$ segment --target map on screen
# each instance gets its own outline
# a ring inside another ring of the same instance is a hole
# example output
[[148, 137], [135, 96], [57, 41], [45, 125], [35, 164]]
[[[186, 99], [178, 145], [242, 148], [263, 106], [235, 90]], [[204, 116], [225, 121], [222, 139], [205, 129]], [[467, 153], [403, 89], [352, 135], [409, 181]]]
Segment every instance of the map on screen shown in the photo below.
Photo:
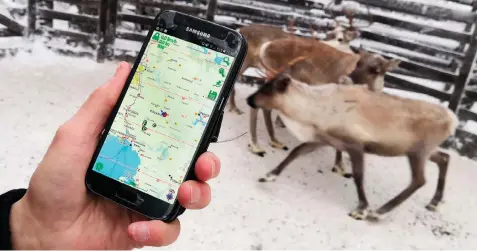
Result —
[[206, 48], [157, 31], [155, 31], [150, 40], [104, 143], [94, 164], [93, 170], [169, 203], [174, 203], [178, 189], [185, 176], [226, 77], [234, 58]]

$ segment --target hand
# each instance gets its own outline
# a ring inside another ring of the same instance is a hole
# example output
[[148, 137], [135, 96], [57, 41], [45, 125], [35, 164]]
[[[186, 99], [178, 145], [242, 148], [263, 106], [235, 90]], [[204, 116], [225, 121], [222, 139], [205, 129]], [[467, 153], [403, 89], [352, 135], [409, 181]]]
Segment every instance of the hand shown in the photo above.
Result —
[[[24, 197], [13, 205], [10, 221], [14, 249], [130, 249], [145, 246], [162, 246], [172, 244], [177, 238], [180, 231], [179, 219], [168, 224], [161, 221], [149, 221], [145, 218], [98, 196], [88, 193], [84, 183], [85, 175], [107, 118], [116, 102], [130, 72], [130, 65], [122, 61], [113, 78], [105, 85], [95, 90], [75, 115], [58, 129], [47, 152], [31, 178], [28, 190]], [[195, 166], [196, 177], [201, 181], [186, 181], [179, 187], [178, 199], [182, 206], [189, 209], [202, 209], [208, 205], [211, 198], [209, 185], [204, 182], [216, 177], [220, 170], [220, 161], [213, 153], [204, 153], [198, 160]]]

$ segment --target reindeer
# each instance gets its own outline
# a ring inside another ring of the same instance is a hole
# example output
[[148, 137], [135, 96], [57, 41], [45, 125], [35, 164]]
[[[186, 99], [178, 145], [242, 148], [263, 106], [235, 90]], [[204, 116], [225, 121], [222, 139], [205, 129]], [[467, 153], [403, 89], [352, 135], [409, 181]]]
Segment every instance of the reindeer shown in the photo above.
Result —
[[[396, 60], [387, 60], [376, 54], [369, 53], [364, 50], [359, 50], [358, 54], [345, 52], [337, 49], [324, 43], [301, 38], [291, 38], [287, 39], [280, 39], [265, 43], [261, 48], [259, 55], [260, 67], [265, 69], [265, 72], [270, 72], [276, 75], [275, 69], [286, 65], [294, 59], [299, 57], [308, 56], [308, 58], [300, 62], [295, 62], [288, 70], [290, 75], [294, 78], [300, 81], [315, 85], [332, 82], [343, 84], [357, 83], [358, 84], [367, 84], [370, 89], [374, 91], [380, 91], [384, 85], [384, 76], [386, 72], [390, 71], [399, 65], [400, 61]], [[251, 137], [249, 145], [251, 152], [263, 157], [266, 152], [257, 145], [256, 126], [258, 113], [258, 109], [251, 109], [250, 114], [250, 131]], [[274, 131], [271, 121], [271, 111], [262, 109], [267, 130], [270, 137], [270, 146], [287, 150], [288, 148], [275, 138]], [[344, 173], [341, 153], [337, 152], [336, 164], [332, 171], [340, 173], [346, 177], [350, 177], [350, 175]]]
[[[241, 69], [238, 76], [242, 76], [246, 69], [251, 67], [258, 68], [260, 62], [258, 56], [260, 48], [264, 43], [279, 39], [296, 37], [296, 35], [290, 32], [295, 32], [294, 20], [290, 20], [287, 28], [289, 32], [284, 31], [282, 28], [263, 24], [253, 24], [237, 29], [244, 36], [248, 43], [248, 52]], [[336, 26], [333, 30], [328, 32], [325, 40], [329, 40], [330, 45], [336, 44], [347, 43], [356, 37], [358, 34], [353, 27], [346, 29], [342, 27], [342, 24], [335, 19]], [[235, 98], [235, 89], [232, 89], [229, 100], [229, 111], [239, 114], [244, 114], [241, 110], [237, 108]], [[317, 28], [310, 25], [310, 29], [312, 32], [311, 40], [316, 40]], [[334, 40], [339, 40], [335, 44]]]
[[[439, 145], [455, 132], [458, 122], [456, 115], [450, 110], [444, 107], [418, 100], [408, 99], [368, 90], [365, 86], [328, 84], [313, 86], [291, 78], [284, 73], [269, 81], [256, 92], [247, 98], [247, 104], [253, 108], [277, 109], [288, 128], [303, 143], [297, 147], [274, 169], [258, 180], [261, 182], [274, 181], [291, 161], [322, 146], [328, 145], [343, 151], [347, 151], [351, 158], [353, 176], [359, 200], [357, 208], [348, 215], [356, 219], [378, 220], [406, 200], [417, 190], [425, 184], [424, 168], [427, 160], [435, 162], [439, 168], [439, 175], [437, 187], [434, 196], [426, 208], [430, 210], [436, 210], [443, 197], [449, 158], [448, 154], [438, 150]], [[368, 211], [368, 201], [363, 187], [364, 153], [382, 156], [408, 156], [412, 174], [411, 183], [395, 197], [375, 211]]]

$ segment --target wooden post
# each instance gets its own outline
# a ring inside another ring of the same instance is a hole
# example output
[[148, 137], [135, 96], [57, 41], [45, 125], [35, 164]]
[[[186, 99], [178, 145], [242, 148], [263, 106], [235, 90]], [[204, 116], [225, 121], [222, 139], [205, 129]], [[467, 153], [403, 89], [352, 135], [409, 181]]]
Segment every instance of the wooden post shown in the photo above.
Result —
[[214, 21], [214, 17], [216, 12], [217, 6], [217, 0], [209, 0], [208, 3], [206, 15], [206, 19], [210, 21]]
[[[146, 10], [144, 4], [141, 0], [137, 0], [135, 8], [136, 8], [135, 13], [139, 15], [144, 15], [146, 14]], [[144, 25], [140, 24], [135, 24], [135, 29], [140, 32], [142, 32], [143, 29], [145, 29]]]
[[[51, 10], [54, 10], [54, 1], [52, 0], [42, 0], [38, 2], [38, 6], [44, 8]], [[40, 25], [48, 26], [49, 27], [53, 27], [53, 19], [49, 18], [42, 18], [41, 22], [40, 20]]]
[[117, 20], [118, 4], [118, 0], [109, 0], [108, 3], [109, 3], [108, 10], [109, 15], [107, 20], [108, 24], [106, 36], [106, 43], [111, 46], [114, 42], [116, 35]]
[[28, 19], [27, 32], [27, 36], [29, 37], [34, 34], [34, 33], [36, 29], [36, 6], [36, 0], [28, 0], [27, 11]]
[[[474, 26], [474, 31], [471, 36], [471, 40], [469, 44], [469, 47], [466, 53], [460, 73], [456, 81], [454, 90], [451, 96], [451, 99], [449, 103], [449, 108], [455, 112], [458, 112], [459, 107], [461, 103], [467, 87], [469, 80], [469, 76], [473, 67], [476, 63], [477, 57], [477, 23], [475, 23], [470, 25], [466, 25], [465, 29], [468, 31]], [[472, 13], [476, 14], [477, 8], [477, 1], [472, 2]]]
[[108, 15], [108, 0], [101, 0], [99, 11], [99, 18], [97, 30], [98, 39], [99, 47], [98, 45], [97, 57], [97, 61], [100, 62], [104, 62], [106, 55], [106, 42], [107, 42], [105, 37], [107, 32], [107, 28], [108, 24], [107, 25]]
[[474, 64], [477, 59], [477, 38], [476, 40], [477, 32], [477, 27], [472, 34], [472, 40], [463, 62], [459, 75], [456, 81], [454, 91], [451, 96], [449, 104], [449, 108], [455, 112], [457, 112], [461, 102], [464, 93], [468, 83], [469, 75]]

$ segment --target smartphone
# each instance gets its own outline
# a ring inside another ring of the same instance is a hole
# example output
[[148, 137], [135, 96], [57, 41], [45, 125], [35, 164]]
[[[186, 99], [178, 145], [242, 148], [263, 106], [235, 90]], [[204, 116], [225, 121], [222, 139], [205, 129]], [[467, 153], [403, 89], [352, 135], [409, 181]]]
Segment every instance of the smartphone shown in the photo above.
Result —
[[120, 97], [107, 122], [87, 172], [85, 182], [89, 190], [149, 218], [170, 222], [185, 211], [176, 199], [179, 186], [186, 180], [195, 179], [194, 165], [198, 157], [208, 149], [215, 127], [220, 124], [226, 103], [247, 52], [247, 43], [243, 36], [235, 30], [201, 19], [175, 11], [165, 10], [158, 14], [137, 57]]

